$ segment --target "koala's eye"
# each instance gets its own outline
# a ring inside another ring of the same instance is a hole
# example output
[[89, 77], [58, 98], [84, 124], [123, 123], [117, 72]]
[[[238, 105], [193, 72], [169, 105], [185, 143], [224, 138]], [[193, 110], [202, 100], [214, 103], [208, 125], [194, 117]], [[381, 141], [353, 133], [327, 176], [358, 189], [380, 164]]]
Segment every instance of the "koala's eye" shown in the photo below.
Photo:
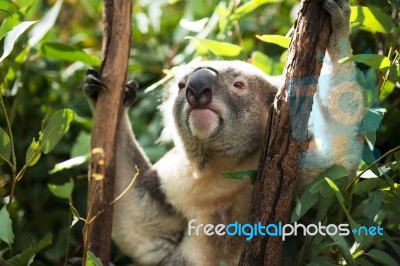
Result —
[[241, 90], [242, 89], [244, 89], [244, 83], [240, 82], [235, 82], [233, 85], [234, 87]]
[[184, 82], [180, 82], [178, 83], [178, 87], [181, 91], [181, 89], [185, 88], [186, 84]]

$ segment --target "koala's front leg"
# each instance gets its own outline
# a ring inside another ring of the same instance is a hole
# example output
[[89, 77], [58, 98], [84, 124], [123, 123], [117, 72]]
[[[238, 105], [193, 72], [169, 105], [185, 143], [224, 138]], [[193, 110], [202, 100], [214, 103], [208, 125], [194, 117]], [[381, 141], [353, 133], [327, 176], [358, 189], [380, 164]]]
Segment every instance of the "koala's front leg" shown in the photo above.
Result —
[[365, 109], [363, 90], [357, 79], [358, 74], [353, 62], [341, 63], [337, 62], [342, 58], [353, 55], [349, 38], [350, 28], [350, 7], [347, 0], [323, 0], [323, 7], [331, 14], [331, 35], [318, 82], [318, 90], [314, 98], [313, 109], [310, 118], [310, 130], [313, 136], [311, 147], [306, 156], [305, 168], [327, 168], [334, 164], [339, 164], [345, 166], [350, 172], [354, 171], [356, 165], [360, 162], [361, 158], [362, 145], [360, 141], [360, 126], [364, 117]]
[[[125, 109], [118, 125], [117, 140], [115, 196], [119, 196], [127, 187], [137, 173], [136, 167], [140, 172], [134, 184], [114, 205], [113, 234], [113, 239], [125, 254], [130, 256], [140, 265], [159, 265], [166, 264], [170, 261], [179, 261], [181, 257], [179, 248], [185, 224], [185, 220], [167, 203], [161, 184], [158, 172], [151, 165], [135, 138], [128, 117], [128, 108], [135, 100], [137, 84], [129, 81], [125, 87], [124, 102]], [[84, 90], [94, 108], [100, 90], [108, 90], [103, 83], [98, 72], [94, 70], [88, 70], [84, 86]]]

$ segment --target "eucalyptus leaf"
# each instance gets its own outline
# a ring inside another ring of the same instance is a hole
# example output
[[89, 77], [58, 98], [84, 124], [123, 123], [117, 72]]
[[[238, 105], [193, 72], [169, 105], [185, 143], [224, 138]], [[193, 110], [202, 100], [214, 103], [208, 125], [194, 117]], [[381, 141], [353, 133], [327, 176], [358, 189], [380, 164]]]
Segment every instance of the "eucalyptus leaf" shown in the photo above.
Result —
[[207, 39], [203, 39], [189, 36], [190, 37], [186, 37], [186, 38], [195, 43], [201, 44], [201, 46], [202, 46], [214, 54], [218, 56], [225, 57], [233, 57], [239, 55], [242, 50], [240, 46], [233, 44], [225, 42], [221, 42]]
[[38, 242], [38, 244], [28, 248], [21, 253], [8, 260], [6, 265], [13, 266], [26, 266], [32, 264], [33, 261], [36, 254], [52, 244], [52, 236], [50, 235], [46, 235], [45, 237]]
[[87, 253], [86, 264], [84, 265], [91, 266], [103, 266], [103, 265], [100, 259], [95, 256], [91, 251], [88, 251]]
[[60, 198], [71, 199], [74, 186], [74, 184], [73, 179], [69, 179], [71, 180], [62, 185], [51, 184], [47, 184], [48, 187], [51, 193], [55, 196]]
[[69, 129], [70, 124], [74, 119], [76, 115], [75, 112], [69, 109], [64, 109], [56, 112], [50, 117], [44, 128], [40, 139], [41, 143], [41, 149], [44, 154], [46, 154], [53, 150], [54, 148], [63, 136]]
[[63, 0], [58, 0], [56, 3], [46, 14], [32, 29], [29, 34], [29, 39], [28, 44], [32, 47], [38, 43], [47, 33], [50, 29], [52, 29], [55, 23], [57, 18], [60, 11]]
[[11, 151], [10, 139], [6, 132], [1, 128], [0, 129], [0, 164], [2, 164], [4, 162], [3, 157], [5, 160], [9, 160], [10, 159]]
[[399, 266], [399, 263], [392, 257], [387, 253], [381, 250], [377, 249], [371, 249], [366, 255], [368, 256], [377, 262], [381, 263], [382, 265], [391, 266]]
[[290, 44], [290, 37], [288, 37], [280, 35], [256, 35], [257, 38], [264, 42], [271, 43], [278, 45], [284, 48], [288, 48]]
[[13, 243], [14, 239], [14, 235], [12, 229], [12, 221], [5, 205], [4, 205], [0, 211], [0, 239], [9, 245], [10, 245]]
[[351, 15], [350, 20], [353, 24], [353, 26], [357, 26], [363, 29], [374, 33], [377, 32], [385, 33], [389, 33], [394, 26], [393, 22], [389, 15], [377, 8], [371, 8], [363, 6], [355, 6], [351, 8]]
[[3, 54], [0, 59], [0, 62], [4, 60], [12, 51], [15, 43], [18, 38], [32, 25], [37, 22], [35, 21], [26, 21], [22, 22], [16, 26], [10, 31], [5, 35], [4, 40]]
[[36, 164], [40, 158], [41, 156], [40, 142], [33, 139], [30, 145], [27, 150], [26, 155], [25, 164], [29, 165], [27, 166], [32, 166]]
[[385, 70], [389, 68], [390, 66], [390, 60], [386, 56], [375, 54], [359, 54], [348, 57], [344, 58], [339, 60], [340, 63], [344, 63], [346, 62], [353, 61], [366, 64], [367, 65], [375, 69], [381, 70]]
[[79, 61], [89, 65], [93, 67], [99, 67], [101, 63], [100, 58], [89, 54], [78, 48], [70, 46], [65, 44], [53, 42], [44, 42], [41, 46], [38, 52], [40, 55], [45, 57], [50, 58], [68, 61], [72, 62]]
[[385, 197], [384, 193], [380, 191], [373, 191], [369, 193], [369, 195], [368, 202], [365, 208], [364, 215], [366, 219], [366, 225], [372, 225], [374, 221], [374, 219], [378, 212]]
[[264, 4], [271, 3], [276, 3], [284, 1], [282, 0], [251, 0], [238, 7], [234, 12], [234, 13], [231, 17], [231, 19], [238, 19], [238, 18], [251, 12], [260, 6]]

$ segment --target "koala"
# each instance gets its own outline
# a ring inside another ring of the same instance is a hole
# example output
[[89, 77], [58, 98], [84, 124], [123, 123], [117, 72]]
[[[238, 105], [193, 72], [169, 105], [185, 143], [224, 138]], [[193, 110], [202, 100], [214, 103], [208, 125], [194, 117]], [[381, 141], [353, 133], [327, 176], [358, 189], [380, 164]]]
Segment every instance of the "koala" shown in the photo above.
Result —
[[[139, 173], [134, 185], [114, 206], [113, 238], [117, 245], [139, 265], [219, 265], [220, 260], [232, 265], [237, 265], [245, 238], [240, 236], [192, 235], [188, 234], [188, 224], [194, 220], [196, 224], [212, 224], [247, 223], [254, 186], [246, 180], [237, 180], [220, 177], [221, 172], [233, 172], [257, 168], [266, 130], [266, 122], [270, 106], [280, 85], [280, 77], [270, 77], [251, 64], [239, 61], [203, 61], [182, 67], [170, 94], [161, 109], [175, 147], [157, 162], [152, 165], [135, 139], [127, 113], [135, 97], [135, 84], [127, 83], [124, 104], [126, 109], [118, 127], [116, 166], [116, 195], [120, 195], [128, 186], [138, 169]], [[362, 89], [357, 82], [357, 73], [352, 63], [339, 64], [338, 59], [351, 55], [349, 36], [349, 21], [350, 9], [346, 0], [324, 0], [324, 7], [331, 15], [332, 30], [317, 91], [314, 100], [309, 125], [310, 148], [304, 157], [300, 188], [306, 186], [323, 170], [335, 164], [342, 165], [352, 172], [360, 160], [362, 147], [359, 134], [365, 108]], [[104, 87], [97, 72], [89, 71], [84, 89], [94, 105], [98, 92]]]

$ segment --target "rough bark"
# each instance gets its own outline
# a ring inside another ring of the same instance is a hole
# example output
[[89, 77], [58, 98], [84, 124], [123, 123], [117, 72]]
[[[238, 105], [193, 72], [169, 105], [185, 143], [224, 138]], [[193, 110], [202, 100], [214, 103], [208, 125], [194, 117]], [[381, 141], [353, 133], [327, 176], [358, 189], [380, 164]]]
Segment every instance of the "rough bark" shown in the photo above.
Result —
[[[285, 80], [276, 97], [268, 119], [264, 150], [261, 155], [255, 186], [249, 223], [254, 224], [260, 222], [264, 225], [281, 222], [288, 223], [292, 208], [293, 200], [301, 171], [299, 160], [302, 153], [308, 149], [307, 132], [307, 127], [317, 83], [322, 64], [322, 58], [325, 53], [330, 33], [330, 15], [323, 9], [320, 1], [309, 1], [305, 0], [297, 18], [294, 35], [290, 44], [287, 62], [284, 75]], [[258, 236], [247, 242], [242, 252], [239, 265], [281, 265], [283, 243], [280, 237]]]
[[104, 30], [102, 47], [103, 55], [103, 59], [101, 69], [101, 78], [107, 88], [99, 93], [94, 113], [94, 123], [92, 133], [91, 154], [88, 177], [89, 181], [88, 204], [88, 214], [87, 221], [90, 221], [93, 217], [97, 217], [88, 225], [87, 232], [87, 250], [92, 252], [101, 259], [104, 265], [108, 265], [110, 256], [112, 218], [112, 207], [110, 203], [114, 198], [115, 161], [116, 141], [116, 134], [119, 121], [122, 113], [123, 103], [123, 93], [125, 86], [130, 46], [131, 22], [132, 1], [128, 0], [104, 0], [103, 16]]

